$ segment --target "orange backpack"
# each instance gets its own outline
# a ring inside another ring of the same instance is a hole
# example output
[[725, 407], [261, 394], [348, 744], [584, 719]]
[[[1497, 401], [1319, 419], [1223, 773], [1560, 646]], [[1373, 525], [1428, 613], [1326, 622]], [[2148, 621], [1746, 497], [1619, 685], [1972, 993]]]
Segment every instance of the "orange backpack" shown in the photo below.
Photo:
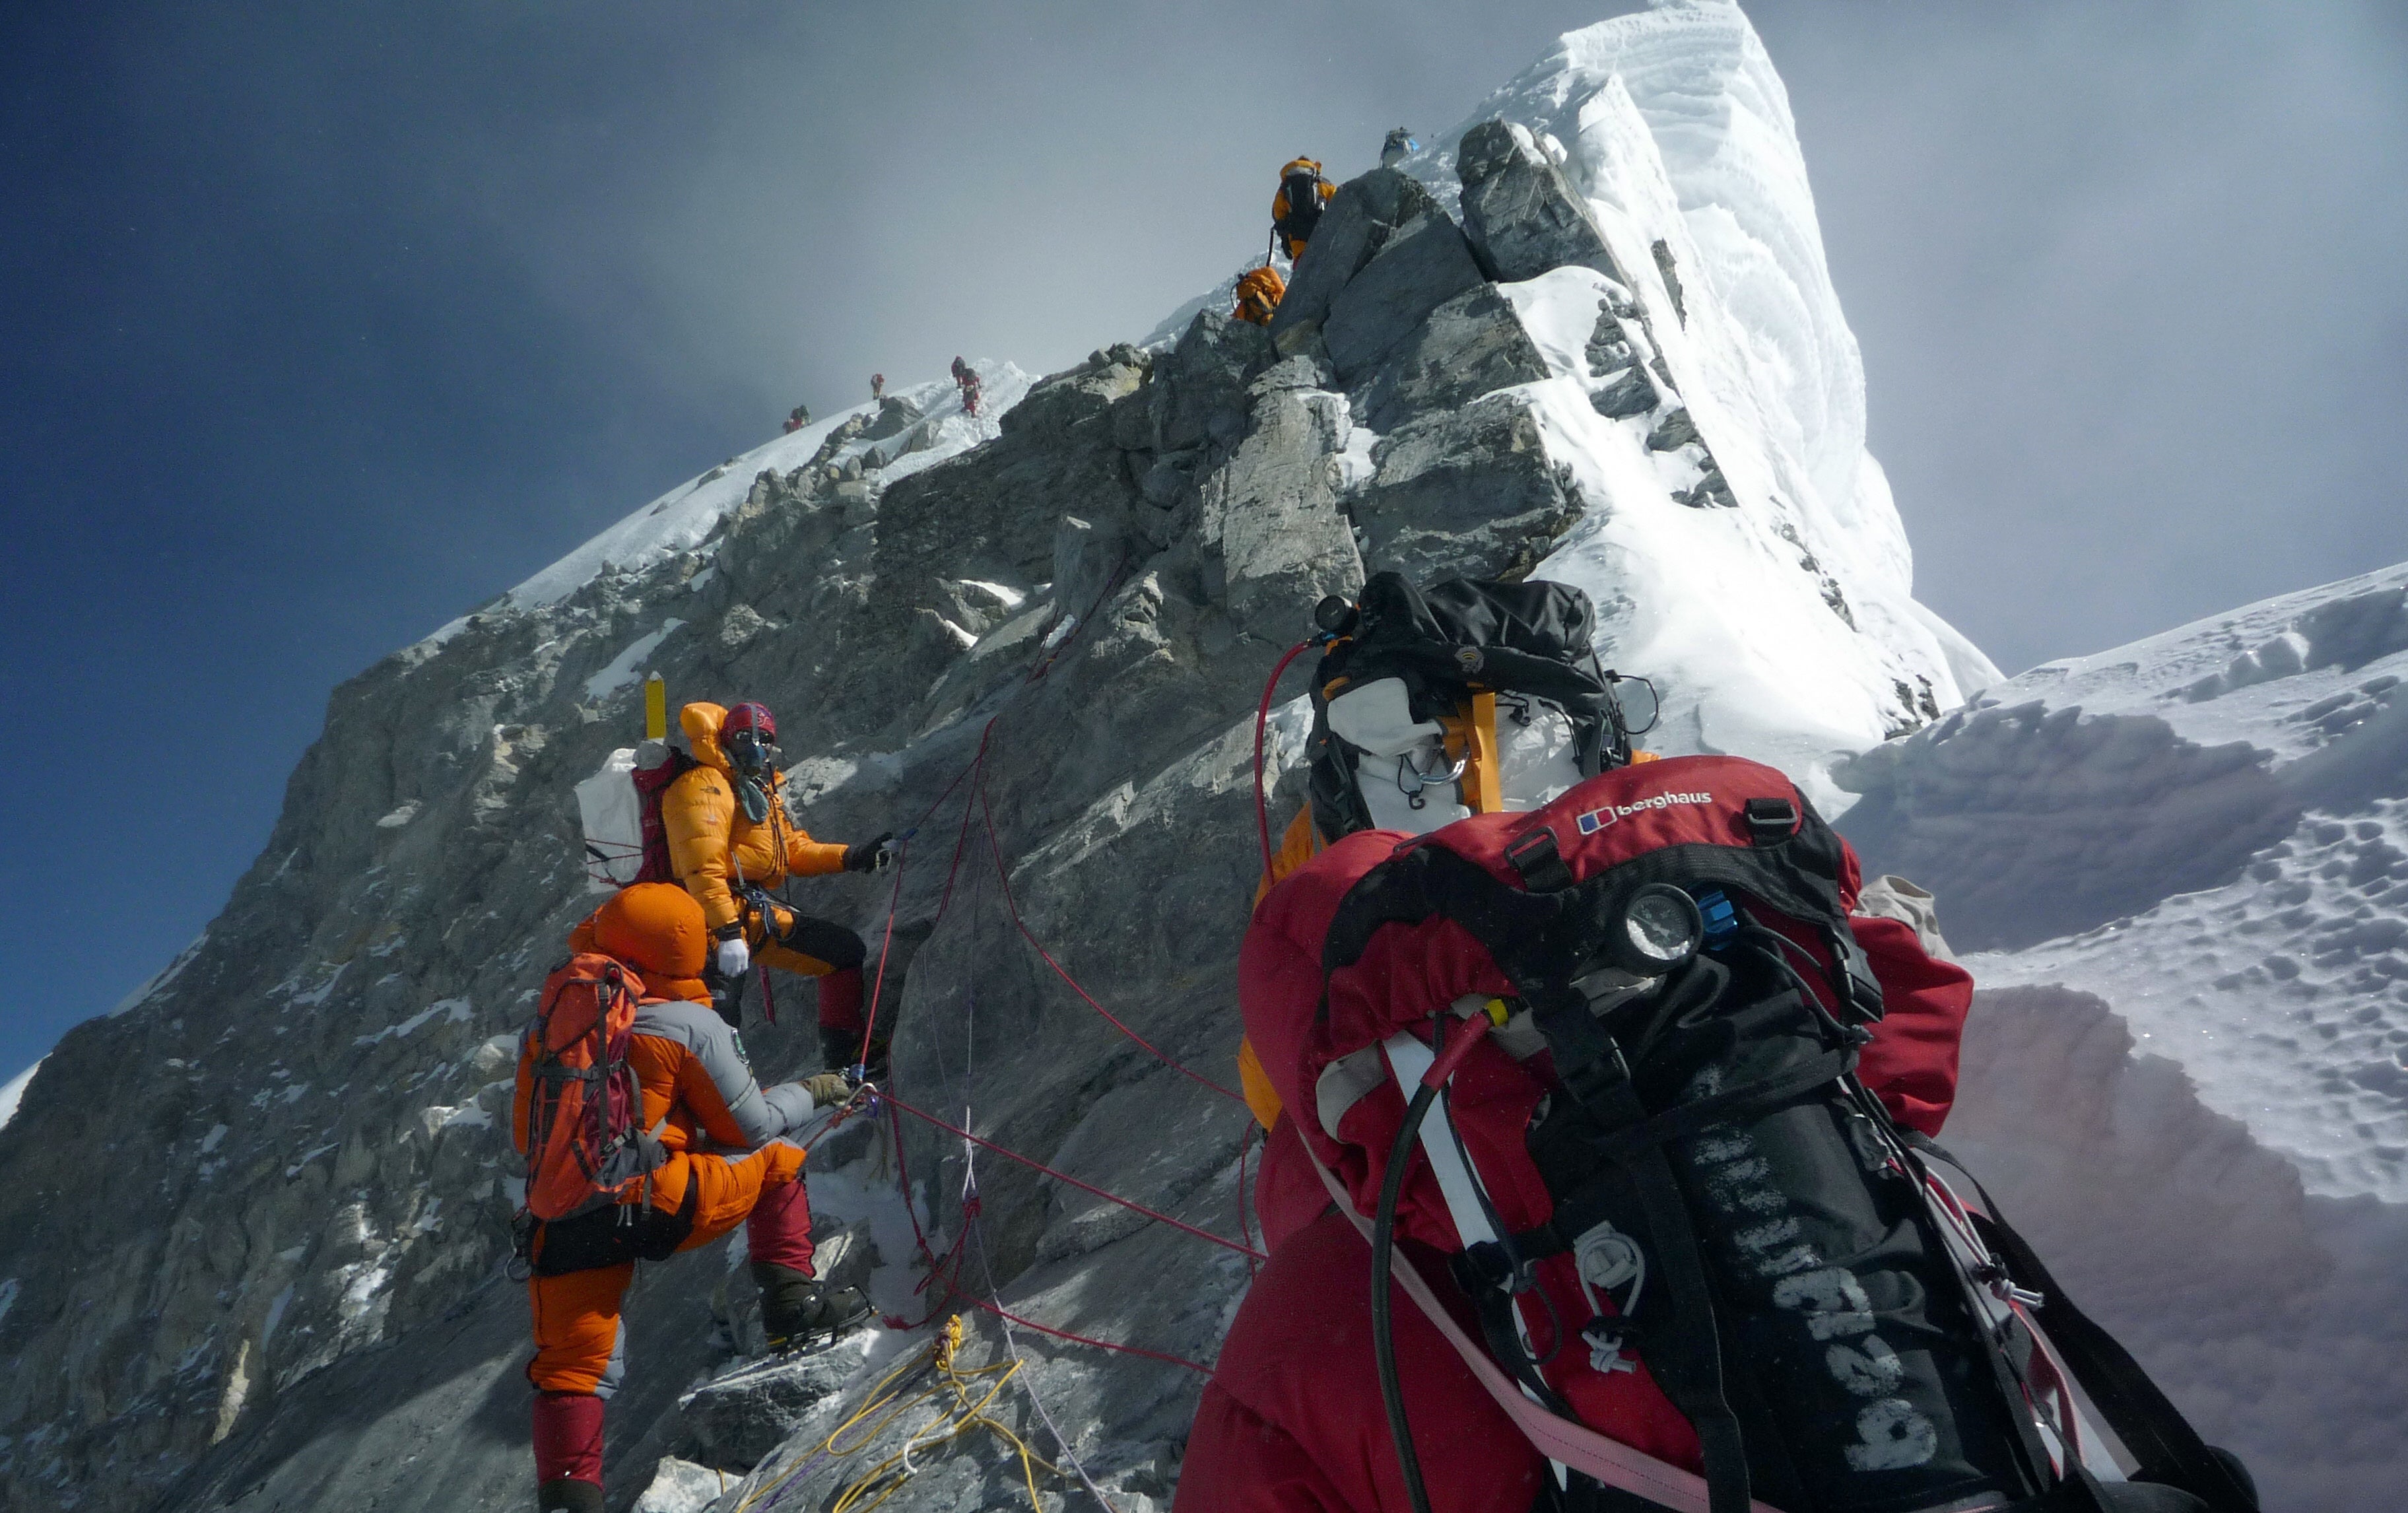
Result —
[[532, 1087], [527, 1118], [525, 1214], [544, 1222], [557, 1220], [621, 1198], [626, 1189], [660, 1166], [666, 1157], [654, 1131], [643, 1129], [641, 1089], [626, 1053], [643, 985], [636, 973], [607, 955], [580, 953], [550, 973], [533, 1030]]
[[1236, 319], [1268, 326], [1284, 295], [1284, 281], [1277, 270], [1267, 265], [1249, 272], [1239, 281], [1235, 288], [1238, 308], [1232, 312]]

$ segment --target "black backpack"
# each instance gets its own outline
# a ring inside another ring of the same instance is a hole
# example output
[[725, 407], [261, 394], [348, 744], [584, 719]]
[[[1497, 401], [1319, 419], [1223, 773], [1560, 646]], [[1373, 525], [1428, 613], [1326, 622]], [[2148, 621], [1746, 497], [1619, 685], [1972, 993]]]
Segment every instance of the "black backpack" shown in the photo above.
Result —
[[1395, 570], [1371, 575], [1354, 606], [1326, 606], [1324, 628], [1339, 634], [1320, 660], [1312, 691], [1314, 724], [1309, 742], [1309, 794], [1315, 825], [1326, 843], [1375, 825], [1359, 785], [1378, 776], [1363, 771], [1367, 757], [1332, 730], [1327, 711], [1330, 697], [1375, 680], [1394, 677], [1405, 684], [1413, 718], [1431, 721], [1455, 715], [1476, 693], [1496, 693], [1503, 717], [1526, 726], [1541, 705], [1569, 721], [1581, 777], [1629, 763], [1632, 748], [1613, 675], [1601, 668], [1592, 647], [1596, 611], [1578, 587], [1539, 580], [1515, 584], [1451, 578], [1420, 589]]
[[1325, 209], [1319, 189], [1328, 181], [1319, 173], [1310, 170], [1299, 170], [1283, 177], [1282, 187], [1287, 208], [1287, 214], [1275, 223], [1275, 229], [1283, 236], [1295, 240], [1309, 241]]

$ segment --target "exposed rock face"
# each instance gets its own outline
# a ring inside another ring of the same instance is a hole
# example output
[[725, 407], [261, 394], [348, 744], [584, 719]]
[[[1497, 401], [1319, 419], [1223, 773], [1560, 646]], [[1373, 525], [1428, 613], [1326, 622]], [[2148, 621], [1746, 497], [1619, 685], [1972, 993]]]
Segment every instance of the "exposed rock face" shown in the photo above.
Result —
[[1320, 221], [1268, 329], [1286, 350], [1294, 350], [1293, 343], [1315, 331], [1329, 315], [1334, 299], [1399, 228], [1440, 210], [1424, 186], [1394, 168], [1381, 168], [1341, 185]]
[[1601, 231], [1555, 160], [1536, 145], [1527, 130], [1493, 119], [1464, 134], [1458, 148], [1457, 169], [1462, 185], [1461, 211], [1487, 278], [1503, 281], [1518, 281], [1563, 266], [1584, 266], [1627, 287], [1632, 282], [1618, 267]]
[[[591, 904], [577, 860], [569, 787], [632, 735], [634, 681], [595, 693], [605, 663], [676, 620], [646, 662], [681, 697], [759, 697], [781, 713], [807, 824], [838, 839], [908, 825], [985, 748], [978, 829], [991, 810], [1023, 920], [1088, 987], [1168, 1054], [1224, 1076], [1236, 1038], [1231, 971], [1254, 876], [1247, 720], [1263, 675], [1320, 596], [1361, 584], [1351, 507], [1382, 550], [1420, 570], [1488, 569], [1569, 507], [1503, 400], [1456, 407], [1528, 368], [1526, 344], [1449, 221], [1427, 208], [1367, 263], [1351, 351], [1406, 353], [1375, 380], [1393, 437], [1350, 464], [1354, 406], [1327, 359], [1276, 354], [1265, 331], [1207, 313], [1167, 353], [1115, 348], [1036, 387], [978, 451], [890, 483], [891, 445], [930, 423], [890, 400], [875, 422], [840, 426], [805, 467], [762, 476], [707, 546], [635, 575], [606, 573], [554, 606], [476, 616], [447, 641], [400, 652], [338, 691], [269, 845], [204, 943], [135, 1011], [67, 1036], [0, 1144], [14, 1170], [0, 1270], [22, 1285], [5, 1324], [11, 1354], [59, 1362], [7, 1388], [0, 1481], [8, 1500], [103, 1509], [265, 1507], [337, 1494], [394, 1506], [510, 1507], [526, 1491], [523, 1305], [505, 1280], [510, 1039], [568, 927]], [[943, 827], [962, 822], [958, 788], [904, 873], [888, 991], [900, 985], [897, 1086], [1017, 1148], [1226, 1232], [1243, 1111], [1118, 1037], [1014, 942], [990, 865], [971, 857], [946, 914]], [[1014, 1307], [1067, 1327], [1208, 1360], [1245, 1273], [1239, 1260], [997, 1160], [980, 1165], [979, 1256]], [[711, 1363], [712, 1304], [749, 1307], [749, 1285], [710, 1253], [645, 1269], [628, 1302], [633, 1380], [612, 1407], [610, 1474], [623, 1506], [665, 1452], [741, 1471], [787, 1419], [714, 1390], [681, 1416], [676, 1404]], [[1168, 1491], [1196, 1382], [1180, 1368], [1066, 1346], [1026, 1375], [1083, 1438], [1082, 1459], [1139, 1498]], [[959, 1232], [960, 1165], [913, 1126], [903, 1147], [939, 1232]], [[765, 1078], [806, 1072], [816, 1057], [792, 987], [784, 1023], [746, 1030]], [[846, 878], [802, 885], [797, 899], [883, 940], [879, 886]], [[790, 1419], [836, 1383], [779, 1398]], [[894, 1159], [863, 1148], [842, 1173]], [[1096, 1280], [1145, 1275], [1139, 1295]]]
[[1365, 424], [1383, 433], [1415, 413], [1453, 411], [1493, 390], [1548, 378], [1548, 367], [1512, 309], [1491, 283], [1481, 282], [1434, 307], [1356, 390]]

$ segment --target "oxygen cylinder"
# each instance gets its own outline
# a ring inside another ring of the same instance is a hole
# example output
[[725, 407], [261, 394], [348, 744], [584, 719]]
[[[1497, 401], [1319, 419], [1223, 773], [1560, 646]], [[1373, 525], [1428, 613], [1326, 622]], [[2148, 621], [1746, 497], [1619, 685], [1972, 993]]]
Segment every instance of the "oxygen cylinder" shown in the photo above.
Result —
[[660, 673], [654, 671], [646, 678], [644, 686], [645, 729], [646, 739], [650, 741], [664, 741], [667, 735], [666, 703], [665, 681]]

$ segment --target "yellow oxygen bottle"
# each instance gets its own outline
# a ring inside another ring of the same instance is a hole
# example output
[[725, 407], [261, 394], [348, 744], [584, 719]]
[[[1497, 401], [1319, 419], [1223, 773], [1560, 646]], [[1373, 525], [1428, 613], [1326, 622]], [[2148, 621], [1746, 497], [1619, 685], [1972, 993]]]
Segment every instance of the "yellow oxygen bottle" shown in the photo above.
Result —
[[654, 672], [646, 678], [644, 696], [646, 740], [664, 741], [667, 733], [666, 701], [665, 682], [661, 674]]

